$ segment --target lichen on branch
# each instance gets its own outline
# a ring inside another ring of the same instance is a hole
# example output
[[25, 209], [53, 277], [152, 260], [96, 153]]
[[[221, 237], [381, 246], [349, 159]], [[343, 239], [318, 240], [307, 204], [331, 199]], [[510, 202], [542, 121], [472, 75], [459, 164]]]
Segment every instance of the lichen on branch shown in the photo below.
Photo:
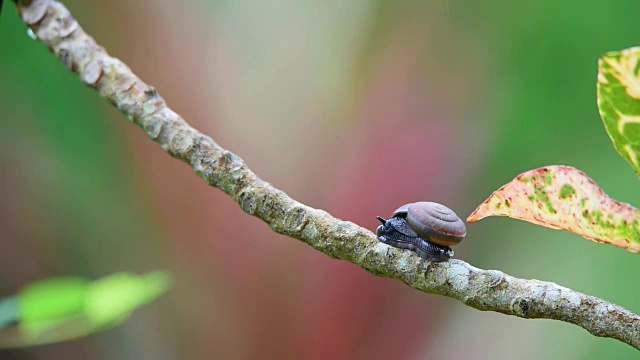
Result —
[[20, 15], [36, 36], [70, 69], [79, 74], [82, 81], [95, 89], [172, 156], [189, 164], [199, 176], [209, 184], [226, 192], [249, 214], [259, 218], [268, 224], [273, 231], [302, 241], [333, 258], [349, 261], [378, 276], [395, 278], [420, 291], [451, 297], [479, 310], [492, 311], [524, 318], [542, 318], [559, 320], [580, 326], [596, 336], [615, 338], [640, 350], [640, 316], [609, 302], [549, 282], [519, 279], [495, 270], [480, 270], [458, 259], [440, 263], [428, 263], [412, 252], [393, 248], [378, 241], [373, 233], [353, 223], [335, 218], [325, 211], [309, 207], [296, 201], [260, 178], [250, 170], [241, 158], [219, 146], [214, 140], [191, 127], [180, 116], [170, 109], [154, 88], [144, 83], [121, 61], [112, 57], [85, 32], [62, 4], [52, 0], [33, 0], [27, 5], [17, 4]]

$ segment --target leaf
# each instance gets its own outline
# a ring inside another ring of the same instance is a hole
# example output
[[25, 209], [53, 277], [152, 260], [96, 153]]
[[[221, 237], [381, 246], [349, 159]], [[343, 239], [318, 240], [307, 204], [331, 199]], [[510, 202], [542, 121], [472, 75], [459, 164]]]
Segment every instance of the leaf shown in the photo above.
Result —
[[580, 170], [567, 166], [549, 166], [524, 172], [496, 191], [468, 216], [467, 222], [474, 222], [489, 216], [507, 216], [551, 228], [569, 230], [593, 241], [610, 244], [634, 252], [640, 252], [640, 210], [628, 204], [616, 201], [607, 196], [599, 186]]
[[84, 306], [84, 298], [89, 284], [89, 280], [73, 277], [62, 277], [60, 278], [48, 279], [35, 282], [24, 287], [19, 293], [17, 297], [18, 303], [18, 317], [22, 324], [28, 324], [82, 314]]
[[112, 275], [94, 282], [88, 291], [85, 308], [86, 314], [93, 323], [98, 326], [114, 323], [116, 324], [126, 320], [134, 309], [154, 299], [163, 293], [168, 289], [170, 281], [169, 275], [165, 272], [161, 271], [157, 271], [143, 276], [138, 276], [127, 273], [120, 273]]
[[617, 52], [611, 52], [604, 55], [599, 59], [599, 68], [597, 85], [598, 107], [607, 132], [620, 155], [630, 163], [640, 177], [640, 47], [635, 47]]
[[156, 271], [140, 276], [128, 273], [118, 273], [93, 281], [81, 278], [67, 277], [48, 279], [35, 282], [26, 286], [15, 296], [7, 298], [0, 303], [0, 315], [5, 311], [9, 321], [15, 311], [17, 325], [0, 329], [0, 348], [31, 346], [67, 340], [88, 335], [115, 326], [128, 318], [133, 310], [165, 293], [170, 285], [170, 275], [164, 271]]

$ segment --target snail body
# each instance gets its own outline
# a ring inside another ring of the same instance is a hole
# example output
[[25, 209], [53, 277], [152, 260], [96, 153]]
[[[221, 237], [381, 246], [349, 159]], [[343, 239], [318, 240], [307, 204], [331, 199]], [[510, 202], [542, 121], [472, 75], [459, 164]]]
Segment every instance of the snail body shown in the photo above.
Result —
[[439, 262], [448, 260], [454, 253], [450, 246], [454, 246], [461, 242], [466, 234], [466, 227], [463, 222], [452, 210], [441, 204], [432, 202], [417, 202], [404, 205], [394, 211], [391, 218], [387, 220], [381, 217], [377, 217], [382, 224], [376, 230], [377, 237], [382, 242], [395, 247], [412, 250], [426, 260]]

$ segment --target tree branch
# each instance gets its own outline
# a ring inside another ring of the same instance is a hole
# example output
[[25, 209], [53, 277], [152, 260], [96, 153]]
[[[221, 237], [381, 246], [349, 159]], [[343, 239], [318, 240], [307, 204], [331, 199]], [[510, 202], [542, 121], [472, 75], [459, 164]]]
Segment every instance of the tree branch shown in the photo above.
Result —
[[578, 325], [596, 336], [615, 338], [640, 350], [640, 316], [604, 300], [577, 292], [550, 282], [519, 279], [495, 270], [482, 270], [456, 259], [441, 263], [428, 263], [414, 253], [390, 247], [378, 241], [373, 233], [353, 223], [335, 218], [323, 210], [315, 209], [300, 203], [261, 179], [249, 169], [241, 158], [219, 146], [214, 140], [191, 127], [177, 114], [170, 109], [154, 88], [144, 83], [121, 61], [108, 55], [105, 50], [86, 34], [63, 5], [53, 0], [32, 0], [17, 4], [21, 17], [39, 39], [71, 70], [78, 73], [82, 81], [97, 90], [170, 155], [187, 163], [210, 185], [221, 189], [233, 198], [245, 212], [257, 217], [267, 223], [273, 231], [302, 241], [333, 258], [345, 260], [354, 263], [374, 275], [395, 278], [420, 291], [447, 296], [461, 301], [468, 306], [484, 311], [493, 311], [518, 317], [554, 319]]

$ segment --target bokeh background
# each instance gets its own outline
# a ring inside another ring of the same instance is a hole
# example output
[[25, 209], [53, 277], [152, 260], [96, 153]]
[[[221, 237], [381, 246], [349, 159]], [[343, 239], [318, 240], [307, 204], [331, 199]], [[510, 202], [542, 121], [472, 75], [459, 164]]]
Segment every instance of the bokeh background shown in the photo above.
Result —
[[[464, 218], [497, 187], [527, 170], [551, 163], [580, 167], [613, 197], [640, 206], [640, 183], [629, 165], [614, 151], [598, 115], [595, 97], [597, 58], [605, 52], [640, 45], [638, 0], [599, 2], [572, 1], [485, 1], [279, 0], [275, 1], [64, 0], [86, 31], [157, 90], [187, 121], [245, 159], [256, 173], [298, 200], [374, 230], [377, 215], [389, 215], [398, 205], [422, 199], [445, 203]], [[24, 350], [0, 351], [0, 359], [287, 359], [627, 359], [639, 357], [636, 350], [615, 340], [595, 338], [579, 327], [555, 321], [521, 319], [473, 310], [452, 299], [420, 293], [395, 280], [374, 277], [350, 263], [331, 259], [298, 241], [273, 233], [264, 223], [243, 213], [222, 191], [208, 187], [189, 167], [171, 158], [29, 36], [12, 3], [5, 3], [0, 23], [0, 216], [0, 295], [12, 294], [25, 284], [45, 277], [75, 275], [95, 278], [123, 270], [142, 272], [164, 267], [176, 276], [170, 293], [140, 310], [123, 326], [82, 339]], [[639, 256], [574, 235], [504, 218], [490, 218], [468, 226], [468, 238], [456, 250], [456, 256], [482, 268], [499, 269], [518, 277], [547, 280], [609, 300], [640, 314]]]

